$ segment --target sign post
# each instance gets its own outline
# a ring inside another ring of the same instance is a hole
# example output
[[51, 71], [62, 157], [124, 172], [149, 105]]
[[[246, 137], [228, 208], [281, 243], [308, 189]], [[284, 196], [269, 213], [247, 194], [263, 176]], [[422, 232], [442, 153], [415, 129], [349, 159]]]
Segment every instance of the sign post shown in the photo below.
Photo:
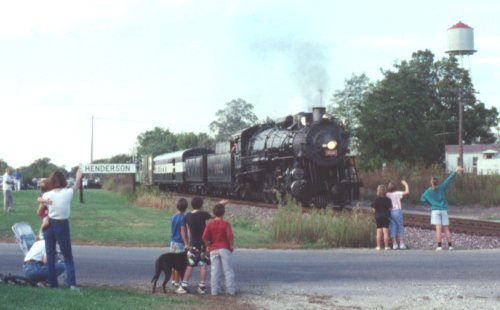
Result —
[[[111, 163], [107, 164], [83, 164], [79, 166], [83, 174], [133, 174], [132, 179], [132, 186], [134, 193], [136, 189], [135, 182], [136, 184], [136, 164], [116, 164]], [[80, 189], [81, 189], [80, 193], [80, 202], [83, 203], [83, 186], [81, 182]]]

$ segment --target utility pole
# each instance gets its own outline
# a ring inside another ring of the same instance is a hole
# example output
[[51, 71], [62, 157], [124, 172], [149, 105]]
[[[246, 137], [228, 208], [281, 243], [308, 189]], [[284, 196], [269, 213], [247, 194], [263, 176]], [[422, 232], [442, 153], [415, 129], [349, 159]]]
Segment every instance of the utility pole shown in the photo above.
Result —
[[93, 161], [93, 143], [94, 127], [94, 116], [92, 115], [91, 132], [91, 147], [90, 162], [92, 165]]
[[459, 141], [459, 157], [458, 162], [459, 166], [463, 167], [463, 116], [463, 111], [462, 92], [462, 88], [460, 87], [458, 91], [458, 96], [459, 118], [459, 125], [458, 123], [459, 129], [459, 133], [458, 137]]

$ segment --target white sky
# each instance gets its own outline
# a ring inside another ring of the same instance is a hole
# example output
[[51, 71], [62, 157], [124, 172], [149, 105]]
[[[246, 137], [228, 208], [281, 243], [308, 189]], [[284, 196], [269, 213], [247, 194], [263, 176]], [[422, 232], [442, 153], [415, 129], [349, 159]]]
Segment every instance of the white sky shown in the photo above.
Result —
[[281, 117], [319, 104], [319, 88], [323, 90], [323, 104], [328, 103], [333, 92], [344, 87], [344, 81], [353, 74], [366, 73], [373, 82], [381, 78], [380, 69], [389, 70], [396, 61], [409, 60], [416, 50], [430, 49], [438, 59], [444, 57], [447, 44], [447, 29], [460, 20], [474, 28], [476, 54], [469, 58], [473, 82], [478, 92], [478, 97], [488, 107], [495, 106], [500, 109], [500, 20], [500, 2], [484, 0], [359, 1], [318, 0], [314, 1], [272, 0], [90, 0], [80, 1], [58, 0], [0, 0], [0, 99], [3, 130], [0, 148], [0, 157], [13, 167], [25, 166], [42, 157], [49, 157], [54, 164], [69, 167], [90, 162], [92, 117], [94, 116], [94, 159], [107, 158], [117, 154], [131, 154], [139, 134], [158, 126], [175, 132], [209, 132], [208, 124], [214, 119], [215, 113], [233, 99], [241, 98], [254, 105], [254, 111], [260, 119]]

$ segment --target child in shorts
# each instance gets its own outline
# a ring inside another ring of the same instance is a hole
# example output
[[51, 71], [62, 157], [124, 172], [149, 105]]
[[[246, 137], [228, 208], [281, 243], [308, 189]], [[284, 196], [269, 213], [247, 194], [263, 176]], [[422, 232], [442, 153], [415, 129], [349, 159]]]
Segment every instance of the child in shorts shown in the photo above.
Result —
[[444, 230], [448, 244], [448, 250], [453, 250], [452, 242], [452, 238], [449, 226], [449, 220], [448, 211], [449, 207], [446, 195], [446, 191], [453, 181], [459, 171], [463, 174], [464, 168], [459, 165], [454, 172], [452, 172], [441, 184], [435, 176], [430, 179], [431, 186], [425, 190], [421, 197], [421, 202], [431, 204], [431, 225], [435, 225], [436, 232], [435, 237], [437, 244], [436, 251], [442, 251], [442, 231]]
[[[171, 231], [170, 252], [176, 253], [180, 253], [184, 252], [189, 245], [187, 236], [186, 219], [185, 212], [188, 206], [188, 201], [184, 198], [180, 198], [177, 202], [176, 207], [178, 211], [171, 219]], [[173, 269], [172, 276], [172, 280], [176, 283], [180, 283], [180, 276], [178, 272]]]
[[181, 287], [176, 292], [179, 294], [184, 294], [188, 292], [189, 283], [188, 282], [194, 267], [200, 266], [200, 271], [199, 284], [197, 290], [198, 294], [205, 294], [206, 288], [206, 265], [210, 265], [209, 255], [206, 251], [206, 247], [202, 239], [202, 235], [206, 226], [206, 221], [212, 218], [209, 212], [202, 210], [203, 202], [203, 198], [197, 196], [192, 198], [191, 203], [193, 210], [186, 215], [186, 220], [188, 231], [190, 251], [188, 252], [189, 264], [184, 275]]
[[385, 250], [390, 250], [389, 243], [389, 234], [388, 229], [389, 225], [390, 211], [392, 207], [392, 204], [390, 199], [386, 197], [386, 187], [383, 185], [379, 185], [377, 188], [377, 195], [376, 199], [372, 203], [373, 212], [375, 213], [376, 227], [376, 250], [380, 250], [382, 243], [382, 235], [384, 240]]

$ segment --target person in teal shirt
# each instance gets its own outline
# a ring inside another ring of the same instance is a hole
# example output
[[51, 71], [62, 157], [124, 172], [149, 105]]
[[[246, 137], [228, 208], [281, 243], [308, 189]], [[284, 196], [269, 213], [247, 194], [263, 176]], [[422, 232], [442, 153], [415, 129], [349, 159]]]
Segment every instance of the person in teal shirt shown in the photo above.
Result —
[[431, 187], [425, 190], [420, 199], [424, 203], [428, 203], [431, 207], [431, 225], [435, 225], [436, 229], [436, 238], [437, 246], [436, 250], [438, 251], [442, 250], [442, 233], [443, 229], [448, 241], [448, 250], [453, 250], [451, 234], [449, 227], [448, 206], [448, 202], [445, 194], [447, 189], [454, 179], [458, 171], [459, 172], [463, 172], [463, 167], [459, 166], [454, 173], [453, 171], [440, 185], [437, 177], [432, 177], [430, 181]]

